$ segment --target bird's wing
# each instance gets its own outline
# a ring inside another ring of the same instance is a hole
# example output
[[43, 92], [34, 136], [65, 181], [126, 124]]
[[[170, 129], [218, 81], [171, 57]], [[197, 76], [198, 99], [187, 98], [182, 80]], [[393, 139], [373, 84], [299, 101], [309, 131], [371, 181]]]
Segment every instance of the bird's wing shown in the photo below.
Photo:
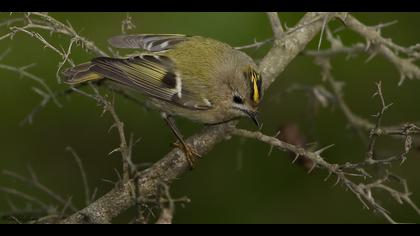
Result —
[[102, 57], [96, 58], [92, 60], [92, 64], [89, 70], [111, 80], [134, 88], [155, 98], [186, 108], [200, 110], [204, 110], [212, 108], [210, 103], [192, 90], [182, 87], [182, 81], [180, 76], [175, 72], [173, 63], [168, 57], [164, 56], [150, 55], [146, 53], [141, 55], [125, 59]]
[[108, 42], [110, 45], [116, 48], [122, 48], [143, 49], [152, 52], [156, 52], [170, 49], [171, 48], [178, 43], [188, 39], [187, 35], [175, 34], [139, 34], [137, 35], [125, 35], [115, 36], [109, 39]]

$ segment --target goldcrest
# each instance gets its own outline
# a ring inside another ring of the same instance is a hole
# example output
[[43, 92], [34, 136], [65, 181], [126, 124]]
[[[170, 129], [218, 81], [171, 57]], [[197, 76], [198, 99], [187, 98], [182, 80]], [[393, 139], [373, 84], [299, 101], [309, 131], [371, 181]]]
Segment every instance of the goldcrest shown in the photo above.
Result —
[[88, 62], [71, 68], [64, 71], [64, 82], [70, 84], [77, 84], [89, 81], [107, 79], [135, 90], [145, 95], [158, 110], [169, 116], [180, 116], [200, 123], [213, 124], [225, 122], [243, 116], [250, 117], [258, 127], [257, 109], [262, 97], [262, 79], [253, 60], [243, 52], [235, 49], [229, 45], [213, 39], [199, 36], [189, 36], [174, 34], [141, 34], [139, 35], [125, 35], [112, 37], [108, 41], [112, 47], [121, 48], [142, 49], [148, 51], [124, 58], [97, 57]]
[[117, 48], [141, 49], [148, 52], [138, 53], [123, 58], [97, 57], [86, 63], [75, 66], [64, 71], [64, 82], [73, 85], [90, 81], [109, 80], [124, 87], [144, 94], [148, 102], [162, 113], [163, 117], [181, 144], [191, 167], [195, 167], [193, 156], [199, 156], [184, 141], [173, 120], [172, 116], [181, 116], [199, 123], [214, 124], [226, 122], [244, 116], [251, 118], [257, 126], [260, 126], [257, 115], [257, 109], [262, 97], [262, 79], [253, 60], [246, 54], [226, 44], [213, 39], [197, 36], [189, 36], [174, 34], [143, 34], [139, 35], [126, 35], [109, 38], [110, 45]]

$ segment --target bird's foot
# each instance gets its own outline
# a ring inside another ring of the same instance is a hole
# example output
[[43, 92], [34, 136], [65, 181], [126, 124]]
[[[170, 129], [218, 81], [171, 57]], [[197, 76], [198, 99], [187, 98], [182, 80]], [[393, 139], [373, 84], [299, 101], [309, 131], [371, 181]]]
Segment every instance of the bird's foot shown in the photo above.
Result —
[[176, 141], [178, 142], [173, 143], [174, 146], [182, 150], [184, 153], [191, 169], [193, 169], [197, 166], [199, 158], [201, 158], [201, 155], [193, 148], [189, 145], [182, 142]]

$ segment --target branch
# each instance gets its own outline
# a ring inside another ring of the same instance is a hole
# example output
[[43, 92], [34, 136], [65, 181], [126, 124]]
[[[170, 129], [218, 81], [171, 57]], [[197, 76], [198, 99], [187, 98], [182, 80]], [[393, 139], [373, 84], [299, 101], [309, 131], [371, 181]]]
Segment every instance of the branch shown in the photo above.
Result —
[[267, 38], [269, 39], [266, 39], [262, 41], [258, 42], [259, 41], [254, 40], [254, 43], [242, 46], [239, 46], [235, 47], [235, 49], [240, 50], [252, 48], [254, 48], [258, 49], [268, 43], [272, 41], [273, 39], [271, 38]]
[[265, 13], [267, 14], [274, 36], [277, 39], [281, 39], [283, 36], [284, 38], [284, 31], [282, 26], [277, 12], [269, 12]]
[[35, 65], [36, 64], [32, 64], [20, 67], [16, 67], [3, 64], [0, 64], [0, 69], [2, 69], [10, 71], [17, 73], [20, 77], [25, 77], [34, 81], [40, 85], [46, 92], [58, 107], [61, 107], [61, 105], [55, 97], [54, 94], [50, 88], [45, 82], [43, 79], [27, 71], [27, 70]]
[[[420, 54], [418, 50], [420, 49], [420, 45], [416, 45], [406, 48], [400, 46], [392, 42], [392, 40], [383, 38], [381, 35], [380, 28], [376, 27], [370, 27], [366, 26], [352, 16], [348, 14], [340, 14], [338, 16], [347, 27], [356, 32], [367, 40], [367, 48], [372, 47], [370, 45], [377, 46], [376, 50], [396, 66], [400, 73], [400, 77], [399, 86], [404, 82], [405, 78], [414, 79], [420, 80], [420, 68], [412, 62], [415, 60], [420, 58]], [[402, 58], [392, 51], [393, 50], [407, 54], [410, 58]]]
[[[395, 175], [389, 174], [382, 178], [368, 184], [360, 183], [356, 183], [348, 177], [355, 176], [363, 177], [365, 178], [370, 176], [364, 169], [356, 168], [352, 169], [358, 172], [353, 173], [344, 171], [345, 169], [352, 170], [341, 165], [328, 163], [320, 154], [332, 146], [330, 145], [314, 152], [308, 151], [301, 147], [284, 142], [274, 137], [268, 136], [260, 132], [253, 132], [241, 129], [235, 129], [232, 134], [235, 135], [248, 138], [255, 139], [268, 144], [281, 150], [295, 153], [296, 157], [295, 160], [301, 156], [313, 161], [314, 165], [309, 171], [310, 172], [316, 167], [323, 168], [328, 171], [328, 175], [325, 179], [325, 182], [332, 174], [337, 177], [337, 181], [335, 185], [340, 182], [344, 184], [345, 187], [355, 194], [367, 209], [371, 208], [383, 216], [391, 223], [396, 223], [396, 221], [391, 218], [387, 210], [380, 205], [373, 196], [372, 190], [379, 188], [385, 190], [393, 197], [397, 199], [400, 204], [402, 199], [409, 204], [417, 213], [420, 217], [420, 212], [417, 206], [412, 201], [410, 197], [410, 192], [405, 181]], [[393, 178], [398, 178], [404, 188], [403, 192], [394, 189], [383, 183]], [[369, 163], [372, 165], [377, 163]]]
[[27, 178], [16, 173], [9, 171], [6, 170], [2, 171], [2, 174], [11, 177], [37, 189], [46, 194], [53, 199], [64, 206], [67, 205], [73, 212], [77, 211], [76, 207], [70, 202], [62, 197], [58, 194], [53, 191], [39, 181], [34, 171], [29, 167], [28, 169], [30, 173], [31, 177], [32, 178]]
[[264, 80], [264, 91], [274, 82], [277, 77], [287, 66], [306, 46], [316, 35], [321, 29], [323, 24], [322, 20], [326, 13], [307, 13], [299, 22], [296, 27], [288, 30], [285, 37], [281, 39], [276, 39], [274, 45], [260, 63], [259, 67]]
[[33, 19], [30, 17], [36, 17], [35, 20], [42, 24], [35, 24], [30, 22], [27, 26], [27, 28], [41, 29], [49, 31], [52, 33], [56, 33], [63, 34], [69, 36], [74, 39], [76, 43], [80, 45], [85, 49], [90, 52], [98, 56], [107, 56], [107, 54], [99, 48], [91, 41], [79, 35], [73, 28], [69, 22], [67, 25], [55, 19], [47, 14], [38, 12], [28, 13], [28, 18]]
[[[127, 183], [112, 190], [85, 208], [64, 220], [62, 223], [84, 223], [88, 222], [95, 223], [108, 223], [122, 212], [135, 204], [132, 194], [133, 185], [138, 184], [141, 194], [144, 198], [152, 196], [156, 194], [160, 183], [170, 184], [174, 180], [189, 170], [189, 165], [183, 151], [176, 148], [171, 151], [160, 160], [147, 169], [139, 173], [136, 182], [132, 179]], [[205, 128], [199, 133], [187, 139], [186, 143], [196, 150], [199, 155], [203, 156], [211, 150], [216, 144], [224, 139], [226, 135], [230, 133], [234, 124], [228, 123]]]
[[332, 67], [330, 61], [332, 57], [343, 52], [349, 55], [360, 52], [365, 52], [366, 48], [364, 44], [358, 43], [351, 47], [347, 47], [343, 46], [341, 40], [338, 38], [333, 38], [331, 33], [327, 28], [327, 38], [331, 44], [331, 48], [320, 51], [305, 51], [304, 54], [315, 57], [315, 63], [321, 67], [321, 73], [323, 81], [327, 81], [330, 86], [338, 106], [341, 110], [351, 125], [360, 133], [361, 129], [371, 132], [375, 135], [388, 135], [403, 136], [416, 135], [420, 134], [420, 131], [416, 124], [412, 123], [383, 127], [379, 127], [375, 128], [375, 124], [362, 117], [354, 114], [345, 101], [342, 89], [344, 83], [342, 82], [335, 81], [331, 71]]

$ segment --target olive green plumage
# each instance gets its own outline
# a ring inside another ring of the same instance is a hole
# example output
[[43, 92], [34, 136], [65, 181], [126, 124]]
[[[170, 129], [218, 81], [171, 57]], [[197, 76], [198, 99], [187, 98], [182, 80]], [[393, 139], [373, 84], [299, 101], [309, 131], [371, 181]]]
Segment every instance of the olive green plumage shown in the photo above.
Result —
[[262, 96], [262, 80], [257, 71], [257, 67], [251, 58], [244, 53], [224, 43], [208, 38], [197, 36], [188, 37], [183, 35], [157, 35], [148, 34], [144, 35], [137, 35], [117, 36], [110, 39], [109, 43], [113, 46], [119, 48], [143, 49], [147, 52], [132, 55], [124, 58], [113, 58], [103, 57], [95, 58], [90, 62], [68, 69], [64, 72], [65, 82], [69, 84], [75, 84], [102, 79], [108, 79], [112, 81], [129, 87], [145, 95], [156, 108], [167, 115], [181, 116], [197, 122], [211, 124], [225, 122], [241, 116], [248, 116], [258, 123], [256, 116], [257, 108]]

